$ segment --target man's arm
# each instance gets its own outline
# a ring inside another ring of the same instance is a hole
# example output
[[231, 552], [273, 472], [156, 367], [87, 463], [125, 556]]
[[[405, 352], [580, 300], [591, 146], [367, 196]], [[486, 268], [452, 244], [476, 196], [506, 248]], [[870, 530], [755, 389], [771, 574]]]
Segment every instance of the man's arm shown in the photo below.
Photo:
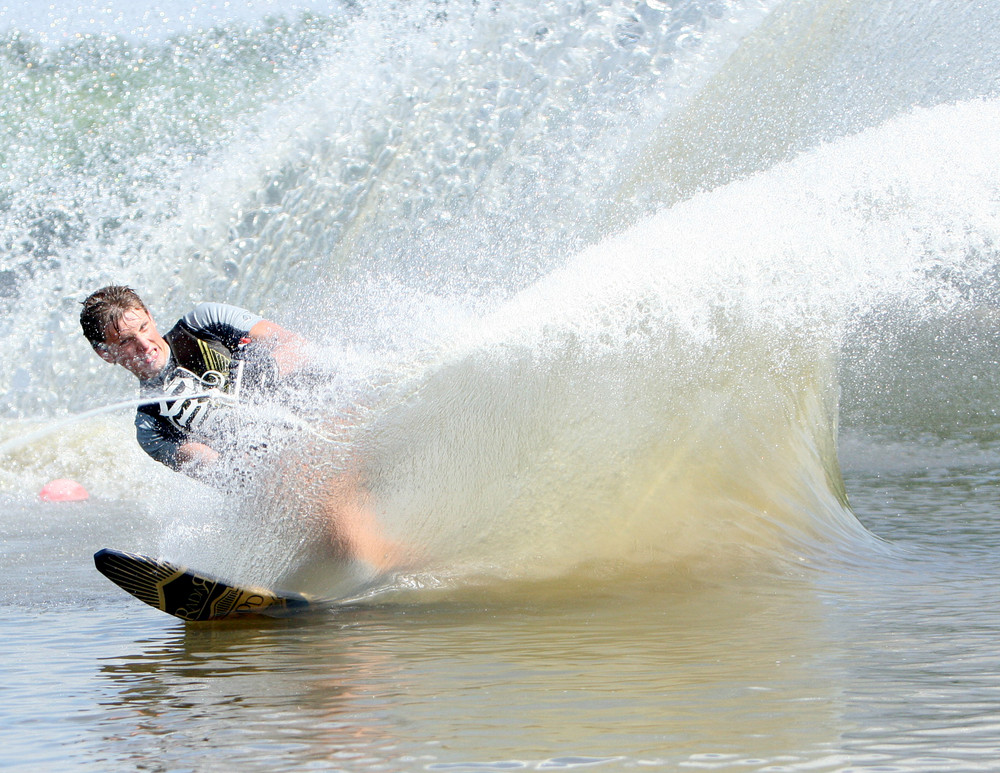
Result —
[[207, 445], [197, 442], [189, 441], [178, 446], [175, 453], [176, 467], [179, 471], [197, 478], [199, 470], [208, 468], [218, 460], [219, 453]]
[[212, 448], [202, 443], [186, 440], [181, 433], [146, 413], [138, 412], [135, 421], [137, 440], [144, 451], [153, 459], [175, 470], [196, 478], [203, 472], [207, 471], [217, 460], [220, 455]]
[[174, 469], [179, 468], [178, 452], [184, 441], [183, 436], [180, 432], [149, 414], [142, 411], [137, 411], [134, 422], [136, 433], [136, 438], [140, 446], [152, 459]]
[[305, 361], [306, 340], [269, 320], [239, 307], [215, 302], [205, 302], [198, 305], [182, 319], [195, 334], [207, 333], [223, 343], [232, 350], [243, 346], [260, 347], [273, 358], [278, 368], [278, 376], [283, 377], [297, 370]]
[[270, 353], [278, 367], [279, 376], [283, 377], [297, 370], [305, 360], [305, 339], [266, 319], [261, 319], [249, 330], [248, 337], [253, 344], [263, 345]]

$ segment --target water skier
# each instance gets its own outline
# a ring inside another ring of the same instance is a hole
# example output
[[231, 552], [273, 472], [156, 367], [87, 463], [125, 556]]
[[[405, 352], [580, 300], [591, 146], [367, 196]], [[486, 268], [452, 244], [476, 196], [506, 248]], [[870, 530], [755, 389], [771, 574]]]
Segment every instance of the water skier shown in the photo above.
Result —
[[[137, 408], [135, 423], [137, 440], [145, 452], [155, 460], [185, 474], [208, 481], [238, 477], [246, 448], [218, 430], [230, 407], [246, 395], [273, 392], [285, 378], [303, 369], [307, 342], [298, 335], [250, 311], [231, 305], [211, 302], [198, 304], [162, 336], [151, 314], [139, 295], [129, 287], [112, 285], [97, 290], [84, 300], [79, 320], [85, 336], [102, 361], [121, 366], [139, 379], [140, 395], [147, 399]], [[328, 518], [331, 542], [338, 556], [362, 559], [383, 570], [393, 564], [399, 548], [380, 537], [372, 513], [360, 503], [361, 493], [353, 478], [321, 482], [323, 488], [314, 499]], [[309, 486], [308, 474], [298, 484]]]

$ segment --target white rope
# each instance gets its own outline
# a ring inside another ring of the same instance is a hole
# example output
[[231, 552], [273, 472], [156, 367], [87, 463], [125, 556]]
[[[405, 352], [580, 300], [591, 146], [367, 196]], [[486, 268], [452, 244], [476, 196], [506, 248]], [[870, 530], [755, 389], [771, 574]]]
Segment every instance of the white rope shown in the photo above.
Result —
[[[10, 453], [69, 426], [103, 414], [116, 412], [126, 408], [137, 408], [171, 399], [170, 395], [164, 394], [126, 400], [74, 414], [25, 434], [0, 443], [0, 454]], [[241, 402], [234, 396], [217, 389], [210, 389], [203, 392], [185, 394], [172, 399], [201, 399], [208, 398], [227, 407], [235, 407], [246, 413], [255, 412], [262, 421], [272, 423], [277, 419], [291, 428], [303, 431], [328, 444], [345, 447], [349, 444], [321, 433], [304, 420], [286, 411], [281, 411], [281, 415], [263, 411]]]

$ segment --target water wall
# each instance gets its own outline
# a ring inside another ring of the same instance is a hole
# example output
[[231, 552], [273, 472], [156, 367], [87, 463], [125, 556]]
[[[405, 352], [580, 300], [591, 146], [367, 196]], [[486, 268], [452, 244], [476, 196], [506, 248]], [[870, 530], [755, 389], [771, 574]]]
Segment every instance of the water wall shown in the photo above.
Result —
[[[840, 420], [864, 431], [955, 431], [993, 415], [997, 258], [998, 12], [990, 3], [741, 2], [470, 2], [350, 3], [151, 35], [147, 26], [51, 39], [11, 22], [1, 45], [0, 283], [3, 420], [1, 486], [13, 496], [56, 474], [85, 478], [96, 493], [153, 515], [163, 553], [264, 580], [347, 589], [368, 575], [357, 567], [328, 574], [320, 546], [329, 512], [319, 503], [346, 477], [363, 489], [363, 505], [393, 539], [408, 545], [422, 582], [474, 577], [543, 578], [588, 566], [647, 565], [707, 576], [725, 566], [808, 562], [827, 552], [878, 548], [852, 516], [836, 459]], [[157, 467], [133, 447], [129, 408], [99, 412], [133, 394], [131, 378], [100, 363], [78, 333], [78, 303], [90, 290], [113, 281], [137, 287], [165, 327], [199, 299], [247, 306], [309, 337], [328, 381], [305, 401], [311, 430], [295, 429], [295, 457], [239, 495], [213, 493]]]

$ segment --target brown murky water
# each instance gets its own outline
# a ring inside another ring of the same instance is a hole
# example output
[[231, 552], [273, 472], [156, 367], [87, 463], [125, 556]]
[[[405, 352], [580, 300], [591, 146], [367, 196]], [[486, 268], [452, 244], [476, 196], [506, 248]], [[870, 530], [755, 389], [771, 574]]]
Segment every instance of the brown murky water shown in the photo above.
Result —
[[1000, 769], [1000, 664], [996, 644], [1000, 636], [1000, 542], [993, 524], [1000, 509], [1000, 485], [988, 469], [852, 471], [848, 460], [848, 486], [855, 509], [869, 528], [892, 542], [892, 549], [814, 565], [801, 571], [682, 581], [660, 568], [634, 569], [603, 577], [585, 572], [544, 584], [419, 591], [297, 619], [189, 627], [127, 598], [91, 568], [90, 549], [144, 528], [113, 503], [54, 506], [8, 500], [3, 521], [2, 707], [0, 719], [5, 770], [437, 770], [598, 769], [976, 771]]

